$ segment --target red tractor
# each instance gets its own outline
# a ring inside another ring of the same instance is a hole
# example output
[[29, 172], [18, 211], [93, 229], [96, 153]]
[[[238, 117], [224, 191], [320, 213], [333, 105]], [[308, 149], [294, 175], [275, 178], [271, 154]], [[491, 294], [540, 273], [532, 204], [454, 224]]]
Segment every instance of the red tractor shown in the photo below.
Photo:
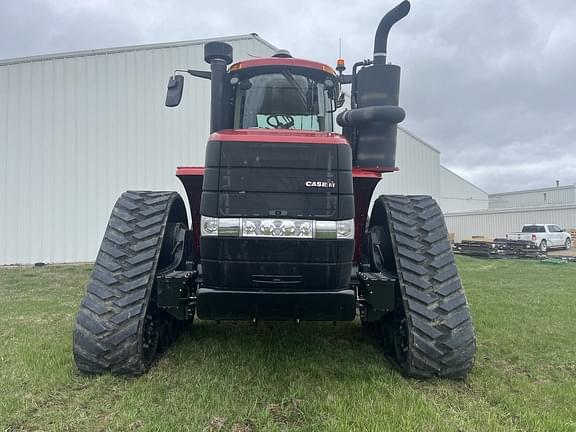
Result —
[[[205, 44], [205, 59], [211, 71], [187, 70], [188, 74], [211, 81], [211, 129], [204, 167], [178, 167], [176, 173], [186, 190], [191, 217], [190, 227], [184, 200], [175, 192], [128, 191], [121, 195], [114, 207], [77, 318], [74, 334], [74, 357], [79, 370], [86, 373], [140, 374], [148, 369], [155, 357], [172, 343], [195, 315], [202, 320], [304, 320], [353, 321], [359, 311], [361, 325], [374, 334], [394, 363], [406, 376], [463, 378], [472, 367], [476, 348], [473, 324], [453, 256], [441, 210], [431, 196], [378, 196], [368, 220], [368, 211], [374, 189], [384, 173], [395, 171], [396, 129], [406, 114], [398, 105], [400, 67], [386, 62], [387, 37], [391, 26], [407, 14], [411, 5], [406, 0], [384, 16], [376, 32], [373, 59], [355, 63], [349, 76], [340, 60], [336, 69], [313, 61], [292, 58], [286, 50], [272, 56], [232, 63], [232, 47], [220, 41]], [[166, 106], [177, 106], [181, 101], [184, 77], [176, 74], [169, 80]], [[351, 84], [351, 107], [335, 117], [343, 133], [333, 133], [335, 112], [345, 103], [340, 86]]]

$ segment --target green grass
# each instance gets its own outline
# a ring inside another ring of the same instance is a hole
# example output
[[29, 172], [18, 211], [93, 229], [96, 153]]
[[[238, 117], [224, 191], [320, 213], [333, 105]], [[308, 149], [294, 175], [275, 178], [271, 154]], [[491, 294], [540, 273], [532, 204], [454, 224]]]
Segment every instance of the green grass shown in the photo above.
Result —
[[477, 326], [478, 350], [475, 368], [466, 382], [408, 380], [401, 377], [383, 357], [379, 348], [360, 329], [358, 323], [320, 324], [265, 323], [255, 328], [248, 324], [197, 322], [147, 375], [137, 378], [105, 376], [92, 378], [79, 375], [74, 368], [71, 351], [71, 336], [75, 313], [91, 268], [87, 266], [50, 266], [42, 268], [0, 268], [0, 430], [97, 430], [286, 431], [576, 431], [576, 264], [548, 266], [532, 261], [457, 259]]

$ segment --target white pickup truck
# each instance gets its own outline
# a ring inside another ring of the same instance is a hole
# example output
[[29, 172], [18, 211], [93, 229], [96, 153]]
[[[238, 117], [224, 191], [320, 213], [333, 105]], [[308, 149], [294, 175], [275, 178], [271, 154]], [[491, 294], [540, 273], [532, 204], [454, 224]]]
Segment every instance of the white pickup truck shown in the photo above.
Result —
[[506, 233], [506, 238], [509, 240], [518, 240], [531, 241], [540, 247], [540, 251], [544, 252], [549, 248], [563, 248], [567, 250], [571, 248], [571, 239], [570, 234], [561, 229], [558, 225], [550, 224], [524, 224], [521, 232], [511, 233]]

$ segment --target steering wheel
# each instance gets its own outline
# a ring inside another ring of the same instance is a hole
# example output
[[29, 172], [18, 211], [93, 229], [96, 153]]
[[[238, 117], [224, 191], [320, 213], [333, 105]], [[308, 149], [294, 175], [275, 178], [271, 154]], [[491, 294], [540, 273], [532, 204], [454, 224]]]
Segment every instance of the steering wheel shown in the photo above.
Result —
[[294, 119], [292, 116], [283, 114], [276, 114], [274, 115], [269, 115], [266, 119], [267, 124], [273, 128], [278, 129], [278, 128], [283, 129], [291, 129], [294, 125]]

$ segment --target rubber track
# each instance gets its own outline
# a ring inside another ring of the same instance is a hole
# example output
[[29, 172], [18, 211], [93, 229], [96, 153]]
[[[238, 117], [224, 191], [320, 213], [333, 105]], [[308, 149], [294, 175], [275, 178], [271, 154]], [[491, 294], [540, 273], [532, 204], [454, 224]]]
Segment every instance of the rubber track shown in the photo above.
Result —
[[176, 192], [152, 192], [130, 191], [123, 193], [114, 206], [87, 288], [86, 294], [81, 303], [74, 330], [73, 343], [74, 359], [79, 370], [86, 373], [97, 374], [107, 372], [119, 374], [141, 374], [149, 365], [142, 360], [142, 341], [143, 323], [154, 282], [154, 277], [170, 208], [173, 202], [181, 199]]
[[408, 330], [408, 359], [404, 372], [407, 376], [420, 377], [435, 377], [462, 378], [466, 376], [473, 365], [476, 348], [476, 343], [472, 319], [456, 266], [443, 215], [435, 200], [428, 196], [381, 196], [376, 203], [385, 207], [404, 309], [406, 313]]

